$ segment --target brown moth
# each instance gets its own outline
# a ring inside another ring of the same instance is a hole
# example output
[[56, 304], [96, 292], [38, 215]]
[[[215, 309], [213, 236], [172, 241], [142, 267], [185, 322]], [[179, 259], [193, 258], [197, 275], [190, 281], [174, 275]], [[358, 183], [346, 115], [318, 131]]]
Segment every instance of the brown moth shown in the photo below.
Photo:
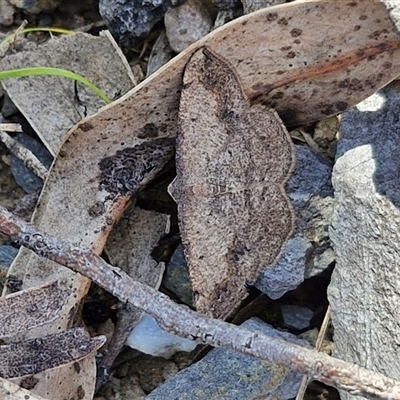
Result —
[[275, 264], [294, 227], [294, 215], [289, 198], [285, 193], [284, 186], [292, 171], [294, 162], [294, 150], [289, 134], [276, 112], [260, 104], [251, 105], [235, 72], [223, 58], [205, 47], [194, 54], [186, 66], [179, 110], [179, 131], [176, 156], [177, 178], [171, 190], [177, 202], [181, 233], [193, 288], [197, 310], [206, 315], [223, 319], [229, 316], [247, 295], [246, 283], [253, 283], [262, 269]]

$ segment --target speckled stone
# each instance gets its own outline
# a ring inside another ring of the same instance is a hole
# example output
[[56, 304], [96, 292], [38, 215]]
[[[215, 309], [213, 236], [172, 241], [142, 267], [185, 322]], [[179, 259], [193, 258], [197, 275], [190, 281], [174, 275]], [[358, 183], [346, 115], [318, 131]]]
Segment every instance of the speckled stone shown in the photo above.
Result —
[[[198, 362], [183, 370], [148, 395], [145, 400], [163, 400], [167, 399], [182, 400], [205, 400], [216, 399], [221, 400], [254, 399], [278, 399], [282, 400], [295, 397], [301, 383], [302, 375], [293, 372], [267, 361], [264, 361], [232, 351], [219, 348], [214, 349]], [[269, 325], [253, 317], [241, 325], [247, 329], [264, 333], [273, 337], [280, 337], [298, 344], [309, 347], [306, 341], [298, 339], [292, 334], [277, 331]]]

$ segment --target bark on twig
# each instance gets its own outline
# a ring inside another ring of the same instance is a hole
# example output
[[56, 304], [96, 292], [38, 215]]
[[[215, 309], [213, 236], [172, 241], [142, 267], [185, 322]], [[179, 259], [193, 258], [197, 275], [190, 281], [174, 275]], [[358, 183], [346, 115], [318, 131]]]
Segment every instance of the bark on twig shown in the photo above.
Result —
[[180, 336], [195, 340], [201, 343], [237, 351], [263, 359], [270, 360], [304, 374], [308, 374], [311, 378], [342, 390], [371, 399], [400, 399], [400, 383], [385, 376], [300, 346], [250, 331], [223, 321], [204, 317], [186, 307], [175, 303], [165, 295], [147, 286], [134, 281], [121, 270], [108, 264], [90, 250], [64, 243], [44, 233], [0, 207], [0, 232], [10, 237], [13, 241], [30, 249], [40, 256], [50, 259], [86, 276], [124, 302], [128, 302], [152, 315], [163, 328]]

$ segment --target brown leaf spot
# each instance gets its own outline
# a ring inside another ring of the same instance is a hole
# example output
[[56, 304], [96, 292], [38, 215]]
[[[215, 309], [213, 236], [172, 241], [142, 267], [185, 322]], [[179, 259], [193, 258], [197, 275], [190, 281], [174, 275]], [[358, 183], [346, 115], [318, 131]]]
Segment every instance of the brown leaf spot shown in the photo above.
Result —
[[105, 211], [105, 206], [103, 202], [97, 201], [94, 205], [89, 208], [88, 212], [90, 216], [94, 218], [99, 216], [103, 214]]
[[84, 132], [87, 132], [93, 129], [94, 128], [93, 125], [87, 122], [85, 122], [79, 125], [80, 129]]
[[271, 22], [276, 20], [278, 18], [278, 14], [276, 13], [268, 13], [266, 16], [267, 21]]
[[158, 127], [153, 123], [147, 123], [138, 134], [138, 138], [143, 138], [141, 139], [150, 138], [155, 138], [159, 136]]
[[28, 376], [22, 379], [18, 386], [20, 386], [25, 389], [30, 390], [32, 390], [36, 385], [39, 381], [39, 379], [32, 375], [33, 376]]
[[175, 140], [170, 138], [162, 138], [151, 141], [144, 142], [134, 147], [117, 151], [115, 155], [102, 159], [99, 164], [99, 168], [101, 172], [100, 179], [100, 189], [104, 189], [110, 193], [119, 193], [123, 195], [132, 194], [136, 192], [159, 172], [160, 170], [173, 155]]
[[293, 28], [295, 29], [292, 29], [290, 33], [292, 37], [297, 37], [301, 36], [303, 32], [302, 30], [298, 28]]

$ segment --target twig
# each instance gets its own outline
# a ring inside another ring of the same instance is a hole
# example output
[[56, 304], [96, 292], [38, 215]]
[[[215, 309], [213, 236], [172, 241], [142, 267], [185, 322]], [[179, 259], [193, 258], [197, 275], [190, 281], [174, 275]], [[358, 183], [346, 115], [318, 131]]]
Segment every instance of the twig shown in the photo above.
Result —
[[213, 346], [226, 348], [259, 358], [272, 361], [280, 365], [310, 376], [310, 378], [345, 391], [371, 399], [400, 399], [400, 383], [383, 375], [312, 350], [278, 339], [244, 329], [219, 320], [204, 317], [184, 306], [176, 304], [167, 296], [147, 286], [134, 281], [124, 271], [110, 265], [91, 251], [60, 241], [53, 237], [42, 232], [0, 207], [0, 232], [10, 237], [14, 242], [33, 250], [36, 254], [54, 261], [86, 276], [124, 302], [128, 302], [153, 316], [163, 328], [180, 336]]
[[11, 153], [22, 161], [26, 167], [33, 171], [38, 177], [44, 180], [46, 177], [48, 172], [47, 168], [43, 165], [33, 153], [18, 142], [6, 133], [7, 132], [0, 131], [0, 140], [4, 143]]
[[[330, 311], [330, 307], [329, 305], [327, 310], [318, 335], [314, 348], [315, 348], [315, 350], [319, 351], [321, 350], [324, 338], [330, 321], [331, 312]], [[310, 377], [306, 375], [304, 375], [298, 392], [295, 400], [303, 400], [307, 387], [310, 381]]]

